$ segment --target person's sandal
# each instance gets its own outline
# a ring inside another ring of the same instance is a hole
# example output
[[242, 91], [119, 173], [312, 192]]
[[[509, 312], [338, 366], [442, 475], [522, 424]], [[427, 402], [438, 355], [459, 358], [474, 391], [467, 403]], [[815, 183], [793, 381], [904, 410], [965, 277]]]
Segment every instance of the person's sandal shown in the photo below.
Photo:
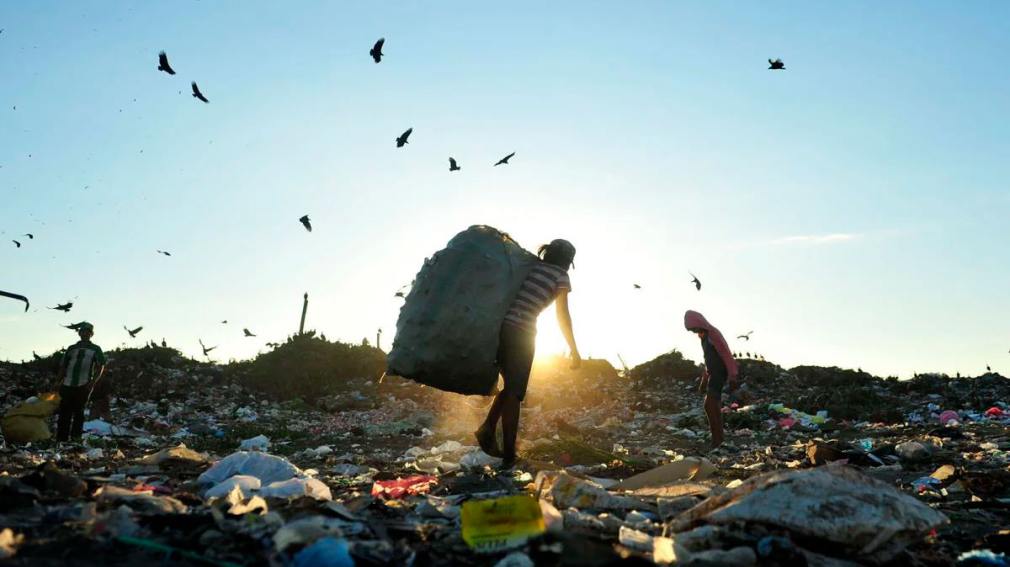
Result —
[[503, 452], [499, 450], [493, 432], [487, 430], [482, 427], [473, 433], [482, 451], [492, 457], [500, 458], [503, 456]]

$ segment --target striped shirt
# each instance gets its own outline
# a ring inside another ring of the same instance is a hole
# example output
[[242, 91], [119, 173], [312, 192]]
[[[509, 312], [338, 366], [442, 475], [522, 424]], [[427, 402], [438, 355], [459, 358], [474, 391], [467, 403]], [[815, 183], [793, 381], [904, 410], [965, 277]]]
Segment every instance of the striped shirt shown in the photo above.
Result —
[[556, 266], [540, 261], [530, 272], [520, 289], [517, 296], [505, 317], [505, 322], [525, 330], [535, 331], [537, 317], [556, 297], [561, 290], [571, 290], [571, 282], [566, 271]]
[[101, 348], [89, 341], [82, 340], [68, 348], [62, 357], [62, 366], [65, 370], [63, 385], [68, 386], [81, 386], [86, 385], [91, 381], [96, 366], [105, 366], [106, 358]]

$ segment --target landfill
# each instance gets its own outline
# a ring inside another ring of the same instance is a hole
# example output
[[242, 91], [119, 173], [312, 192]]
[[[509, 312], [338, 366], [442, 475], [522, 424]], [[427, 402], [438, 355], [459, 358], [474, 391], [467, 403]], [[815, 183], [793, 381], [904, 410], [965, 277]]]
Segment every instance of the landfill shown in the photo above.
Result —
[[[741, 360], [741, 387], [724, 398], [727, 444], [712, 451], [698, 386], [699, 366], [674, 352], [620, 373], [606, 361], [589, 359], [576, 371], [559, 359], [538, 359], [523, 410], [519, 462], [512, 469], [480, 451], [472, 435], [491, 398], [451, 394], [383, 374], [381, 351], [298, 336], [254, 361], [219, 365], [192, 360], [165, 346], [110, 352], [108, 412], [88, 416], [82, 444], [56, 444], [51, 438], [51, 360], [0, 364], [0, 412], [6, 416], [0, 460], [0, 560], [9, 565], [133, 565], [148, 561], [190, 565], [606, 565], [618, 563], [680, 565], [1006, 565], [1010, 540], [1010, 381], [997, 374], [960, 378], [929, 374], [902, 381], [853, 370], [809, 366], [785, 369], [761, 360]], [[315, 383], [282, 389], [275, 384], [322, 360], [332, 369]]]

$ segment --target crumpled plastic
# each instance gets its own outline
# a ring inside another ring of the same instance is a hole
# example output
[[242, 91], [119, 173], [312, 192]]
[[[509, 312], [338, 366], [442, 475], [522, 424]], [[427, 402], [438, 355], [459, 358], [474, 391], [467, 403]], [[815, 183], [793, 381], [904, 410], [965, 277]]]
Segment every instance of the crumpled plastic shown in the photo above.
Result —
[[438, 481], [437, 477], [430, 475], [416, 475], [408, 477], [391, 480], [385, 480], [375, 481], [371, 490], [371, 495], [376, 497], [398, 499], [408, 495], [418, 495], [428, 493]]
[[244, 475], [253, 476], [260, 479], [263, 484], [268, 484], [289, 479], [302, 474], [300, 469], [281, 457], [258, 452], [236, 452], [215, 463], [212, 467], [202, 473], [197, 479], [200, 484], [216, 484], [234, 475]]

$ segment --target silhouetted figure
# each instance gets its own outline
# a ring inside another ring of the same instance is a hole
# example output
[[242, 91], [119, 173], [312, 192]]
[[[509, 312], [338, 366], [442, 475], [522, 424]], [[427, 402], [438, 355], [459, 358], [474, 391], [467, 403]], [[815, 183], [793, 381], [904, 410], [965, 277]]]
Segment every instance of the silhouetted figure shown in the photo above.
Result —
[[449, 161], [450, 165], [449, 170], [450, 172], [454, 171], [458, 171], [461, 169], [458, 165], [456, 160], [452, 157], [449, 157]]
[[394, 297], [403, 298], [405, 297], [404, 292], [399, 291], [394, 294]]
[[412, 128], [408, 128], [405, 132], [403, 132], [400, 136], [396, 138], [396, 145], [399, 149], [408, 143], [408, 139], [412, 132]]
[[164, 348], [167, 348], [167, 343], [165, 339], [163, 338], [161, 342], [161, 346]]
[[704, 409], [709, 421], [711, 436], [711, 444], [714, 449], [723, 443], [724, 435], [721, 411], [722, 405], [722, 392], [727, 380], [732, 392], [736, 387], [738, 364], [733, 357], [721, 332], [707, 321], [702, 314], [690, 310], [685, 312], [684, 323], [686, 329], [697, 334], [701, 341], [705, 363], [705, 371], [702, 377], [701, 387], [706, 393]]
[[278, 343], [273, 342], [270, 342], [266, 343], [266, 346], [272, 348], [277, 348], [281, 345]]
[[82, 328], [88, 324], [85, 322], [79, 322], [70, 325], [66, 325], [62, 327], [72, 330], [77, 331], [78, 331]]
[[[539, 249], [541, 261], [535, 264], [512, 303], [501, 326], [497, 358], [497, 362], [505, 387], [496, 394], [485, 420], [475, 433], [479, 446], [487, 455], [503, 457], [503, 466], [512, 466], [516, 459], [516, 450], [521, 404], [526, 394], [530, 371], [535, 352], [535, 342], [537, 317], [550, 303], [555, 302], [558, 324], [571, 351], [573, 369], [580, 367], [581, 359], [574, 337], [568, 303], [568, 293], [572, 289], [568, 271], [572, 264], [576, 251], [571, 243], [562, 239], [557, 239]], [[498, 450], [495, 430], [500, 419], [503, 432], [503, 448]]]
[[16, 240], [12, 240], [12, 242], [17, 246], [15, 247], [19, 248], [22, 246], [20, 242]]
[[162, 51], [159, 54], [159, 61], [158, 70], [166, 73], [170, 75], [175, 75], [175, 72], [170, 65], [167, 56], [166, 52]]
[[303, 225], [308, 232], [312, 232], [312, 228], [309, 216], [305, 215], [299, 218], [299, 222]]
[[106, 358], [101, 348], [91, 342], [94, 331], [93, 326], [86, 321], [78, 324], [80, 341], [67, 348], [62, 358], [57, 377], [59, 386], [60, 401], [56, 441], [66, 441], [71, 437], [80, 439], [83, 432], [84, 412], [90, 393], [105, 371]]
[[60, 304], [55, 307], [49, 308], [53, 310], [57, 310], [65, 312], [69, 312], [73, 306], [73, 302], [69, 302], [62, 304]]
[[160, 250], [156, 250], [157, 253], [166, 256], [171, 256], [171, 254], [169, 252]]
[[634, 290], [635, 289], [641, 289], [641, 286], [639, 284], [635, 283], [633, 285]]
[[36, 353], [33, 349], [32, 354], [33, 354], [33, 358], [35, 361], [39, 361], [43, 358], [36, 354]]
[[743, 339], [749, 341], [750, 339], [750, 335], [754, 332], [752, 331], [742, 335], [738, 335], [737, 338], [739, 339]]
[[991, 367], [987, 364], [986, 366], [987, 372], [992, 372]]
[[778, 58], [774, 60], [768, 59], [770, 65], [768, 69], [773, 70], [786, 70], [783, 61]]
[[228, 324], [228, 320], [223, 320], [222, 319], [221, 324]]
[[27, 312], [30, 306], [28, 298], [22, 295], [4, 291], [0, 291], [0, 295], [8, 298], [24, 302], [25, 304], [25, 312]]
[[28, 237], [30, 239], [34, 239], [34, 238], [33, 234], [29, 233], [25, 233], [27, 234], [22, 235]]
[[256, 337], [256, 335], [251, 332], [246, 328], [243, 328], [243, 332], [245, 337]]
[[751, 354], [748, 352], [746, 352], [745, 355], [746, 358], [749, 359], [751, 358]]
[[383, 56], [382, 50], [384, 43], [384, 38], [379, 38], [370, 50], [369, 54], [373, 59], [375, 63], [380, 63]]
[[509, 160], [514, 156], [516, 152], [512, 152], [495, 163], [494, 166], [502, 165], [503, 164], [509, 164]]
[[209, 100], [203, 95], [195, 81], [191, 83], [192, 92], [192, 96], [205, 103], [209, 103]]
[[202, 339], [198, 339], [198, 341], [205, 357], [209, 357], [209, 353], [215, 349], [218, 347], [216, 346], [211, 347], [207, 347], [202, 343]]
[[143, 328], [142, 326], [135, 329], [131, 330], [124, 326], [124, 330], [126, 330], [131, 337], [132, 338], [136, 338], [136, 336]]
[[700, 291], [702, 285], [700, 281], [694, 274], [689, 272], [693, 279], [691, 281], [695, 286], [698, 291]]

